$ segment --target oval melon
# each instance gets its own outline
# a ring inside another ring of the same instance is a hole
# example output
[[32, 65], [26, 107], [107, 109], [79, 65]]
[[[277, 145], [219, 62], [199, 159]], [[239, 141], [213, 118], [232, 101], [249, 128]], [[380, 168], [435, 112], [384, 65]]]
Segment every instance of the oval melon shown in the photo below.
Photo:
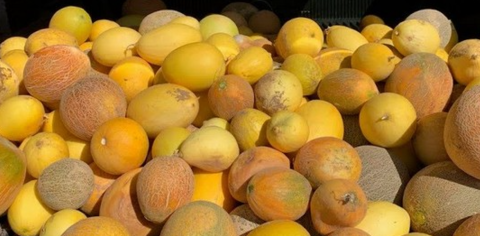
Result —
[[131, 236], [125, 226], [118, 221], [114, 219], [109, 217], [99, 216], [92, 216], [94, 217], [89, 217], [81, 220], [77, 222], [68, 228], [61, 236], [82, 236], [86, 235], [95, 236]]
[[182, 24], [166, 24], [148, 32], [142, 35], [135, 45], [137, 53], [144, 59], [150, 63], [161, 66], [167, 55], [175, 49], [186, 44], [202, 41], [202, 37], [199, 31], [192, 27]]

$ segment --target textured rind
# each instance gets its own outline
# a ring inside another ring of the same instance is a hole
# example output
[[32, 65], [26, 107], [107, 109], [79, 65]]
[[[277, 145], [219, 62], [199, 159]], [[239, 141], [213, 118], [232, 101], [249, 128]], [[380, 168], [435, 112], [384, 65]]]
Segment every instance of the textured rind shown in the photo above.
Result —
[[480, 141], [480, 133], [478, 132], [480, 129], [480, 114], [477, 109], [480, 109], [480, 87], [474, 86], [459, 97], [449, 110], [445, 123], [444, 132], [444, 144], [448, 155], [455, 165], [468, 174], [480, 180], [480, 147], [478, 144]]
[[357, 151], [362, 161], [362, 173], [358, 181], [358, 183], [365, 193], [369, 201], [388, 201], [401, 206], [404, 190], [410, 178], [409, 172], [407, 167], [401, 160], [390, 155], [386, 149], [384, 148], [372, 145], [363, 145], [355, 148]]
[[95, 73], [84, 77], [68, 88], [67, 88], [62, 96], [59, 109], [61, 119], [67, 130], [77, 137], [88, 142], [93, 135], [94, 131], [103, 123], [113, 118], [120, 117], [125, 117], [127, 108], [127, 102], [125, 94], [119, 84], [112, 80], [106, 75], [99, 73]]
[[136, 188], [137, 196], [141, 211], [146, 219], [155, 223], [164, 223], [167, 219], [174, 211], [190, 202], [193, 196], [194, 184], [194, 175], [192, 170], [186, 161], [178, 157], [168, 156], [156, 157], [145, 164], [138, 176]]
[[94, 175], [92, 169], [84, 162], [77, 159], [65, 158], [50, 164], [41, 174], [38, 179], [37, 187], [40, 198], [48, 207], [54, 210], [60, 210], [69, 208], [74, 209], [79, 209], [88, 199], [94, 188]]
[[406, 186], [403, 201], [403, 207], [409, 214], [412, 221], [412, 229], [416, 232], [423, 232], [431, 235], [440, 236], [448, 236], [452, 235], [455, 229], [468, 217], [480, 211], [480, 202], [475, 199], [480, 198], [480, 181], [466, 174], [462, 171], [451, 161], [443, 161], [426, 166], [414, 175]]

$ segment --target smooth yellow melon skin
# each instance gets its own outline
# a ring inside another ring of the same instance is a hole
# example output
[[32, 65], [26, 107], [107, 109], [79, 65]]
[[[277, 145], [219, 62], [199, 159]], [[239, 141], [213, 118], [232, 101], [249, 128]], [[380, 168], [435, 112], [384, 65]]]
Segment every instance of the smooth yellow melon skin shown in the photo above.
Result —
[[372, 201], [368, 203], [367, 212], [363, 220], [357, 225], [354, 227], [362, 230], [366, 232], [372, 236], [400, 236], [409, 233], [410, 229], [410, 217], [407, 211], [401, 207], [391, 202], [385, 201]]
[[190, 43], [202, 41], [202, 36], [199, 30], [184, 24], [166, 24], [144, 34], [141, 37], [138, 41], [135, 46], [139, 56], [152, 64], [161, 66], [163, 63], [167, 55], [177, 48]]
[[205, 42], [196, 42], [181, 46], [168, 54], [162, 65], [162, 74], [167, 82], [183, 86], [194, 92], [200, 92], [208, 90], [215, 80], [224, 75], [226, 71], [226, 66], [223, 54], [212, 44]]
[[37, 180], [35, 179], [24, 184], [19, 193], [10, 207], [7, 214], [9, 224], [12, 230], [18, 235], [38, 235], [42, 227], [45, 223], [55, 212], [55, 211], [49, 208], [41, 202], [36, 187]]
[[78, 210], [74, 209], [64, 209], [54, 213], [45, 223], [42, 228], [40, 232], [39, 236], [58, 236], [62, 235], [62, 233], [66, 231], [66, 229], [75, 223], [87, 217], [84, 213]]
[[42, 103], [37, 99], [29, 95], [19, 95], [10, 98], [0, 104], [0, 135], [12, 141], [20, 141], [38, 132], [42, 127], [45, 113], [45, 109]]
[[127, 57], [137, 55], [137, 50], [135, 47], [135, 45], [139, 40], [141, 36], [139, 32], [133, 29], [126, 27], [115, 27], [105, 31], [97, 37], [93, 43], [91, 51], [94, 58], [97, 62], [105, 66], [112, 67], [119, 61]]
[[261, 224], [248, 233], [247, 236], [309, 236], [310, 234], [302, 225], [294, 221], [290, 220], [272, 220], [274, 221], [269, 221], [265, 223]]
[[12, 50], [18, 49], [23, 50], [24, 50], [26, 41], [27, 41], [27, 38], [22, 36], [11, 36], [0, 43], [0, 58], [1, 58], [7, 53]]

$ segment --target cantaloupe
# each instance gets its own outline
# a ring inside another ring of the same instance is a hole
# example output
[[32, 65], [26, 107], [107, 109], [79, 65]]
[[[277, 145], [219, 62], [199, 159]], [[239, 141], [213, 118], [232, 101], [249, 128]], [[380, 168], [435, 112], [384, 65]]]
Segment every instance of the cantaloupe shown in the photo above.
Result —
[[45, 205], [54, 210], [60, 210], [69, 208], [74, 209], [78, 209], [85, 204], [94, 188], [94, 175], [92, 169], [84, 162], [76, 159], [66, 158], [53, 163], [46, 168], [44, 170], [38, 179], [37, 187], [40, 198]]
[[168, 23], [175, 18], [186, 15], [181, 12], [173, 9], [160, 9], [149, 14], [144, 17], [141, 22], [138, 29], [138, 32], [143, 35], [159, 27]]
[[136, 186], [139, 174], [142, 168], [136, 168], [125, 173], [115, 179], [108, 189], [107, 188], [103, 195], [99, 207], [99, 211], [97, 215], [114, 218], [127, 228], [131, 235], [147, 236], [148, 235], [158, 235], [160, 231], [160, 225], [149, 221], [144, 217], [141, 211], [137, 196]]
[[67, 130], [80, 139], [88, 141], [92, 138], [94, 131], [104, 122], [110, 119], [118, 117], [124, 117], [127, 109], [127, 102], [125, 94], [119, 84], [114, 81], [104, 74], [97, 73], [85, 76], [66, 89], [62, 95], [59, 108], [61, 119]]
[[180, 127], [186, 127], [192, 123], [196, 117], [199, 111], [199, 101], [197, 96], [190, 90], [182, 86], [170, 83], [164, 83], [151, 86], [142, 91], [133, 98], [130, 102], [127, 109], [127, 117], [128, 117], [140, 123], [147, 133], [149, 138], [154, 138], [163, 130], [169, 127], [175, 126]]
[[266, 221], [263, 220], [257, 216], [255, 214], [246, 202], [236, 207], [231, 211], [229, 213], [236, 227], [238, 235], [241, 236], [245, 236], [252, 230], [257, 227]]
[[191, 168], [186, 161], [181, 158], [172, 156], [158, 157], [151, 160], [144, 165], [141, 172], [139, 173], [136, 185], [136, 190], [139, 204], [142, 213], [147, 220], [159, 224], [164, 223], [177, 209], [189, 203], [192, 199], [194, 186], [194, 176]]
[[413, 176], [407, 185], [404, 193], [403, 206], [410, 216], [412, 229], [417, 232], [422, 232], [433, 235], [443, 236], [452, 235], [458, 226], [469, 217], [479, 212], [480, 208], [478, 201], [471, 201], [480, 197], [480, 182], [475, 178], [468, 175], [460, 169], [451, 161], [444, 161], [435, 163], [425, 167]]
[[440, 42], [440, 47], [445, 48], [449, 42], [452, 34], [452, 26], [451, 21], [445, 14], [440, 11], [436, 9], [429, 8], [426, 8], [415, 11], [406, 17], [406, 19], [417, 19], [426, 21], [430, 23], [438, 30], [441, 41]]
[[403, 197], [404, 190], [407, 184], [410, 179], [410, 175], [406, 166], [401, 160], [389, 154], [385, 148], [371, 145], [363, 145], [355, 148], [359, 155], [362, 162], [362, 172], [358, 181], [359, 184], [364, 191], [369, 201], [388, 201], [396, 204], [401, 205]]
[[49, 103], [58, 103], [65, 89], [83, 77], [86, 76], [90, 69], [90, 60], [86, 54], [76, 47], [67, 45], [55, 45], [46, 47], [33, 54], [27, 62], [24, 69], [24, 80], [23, 80], [26, 90], [32, 95], [42, 101]]
[[480, 178], [480, 159], [478, 154], [480, 150], [479, 146], [475, 142], [479, 136], [478, 132], [476, 132], [479, 127], [478, 118], [479, 114], [474, 108], [480, 104], [480, 98], [478, 94], [480, 93], [480, 87], [476, 86], [462, 94], [450, 109], [447, 115], [444, 128], [444, 138], [445, 150], [452, 161], [463, 171], [479, 180]]

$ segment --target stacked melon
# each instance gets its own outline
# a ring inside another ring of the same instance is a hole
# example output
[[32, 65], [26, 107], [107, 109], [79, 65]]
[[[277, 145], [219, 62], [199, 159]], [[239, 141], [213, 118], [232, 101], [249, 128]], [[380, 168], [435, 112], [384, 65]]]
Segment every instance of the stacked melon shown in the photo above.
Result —
[[480, 41], [472, 39], [459, 42], [452, 23], [440, 12], [430, 9], [417, 11], [395, 26], [387, 26], [377, 16], [365, 16], [359, 30], [340, 25], [323, 29], [312, 19], [298, 16], [281, 23], [273, 11], [260, 9], [247, 2], [231, 2], [218, 13], [198, 19], [165, 6], [162, 1], [130, 0], [124, 2], [122, 19], [97, 19], [93, 21], [84, 9], [71, 6], [59, 9], [52, 17], [50, 25], [25, 37], [11, 37], [0, 44], [1, 89], [0, 94], [0, 176], [0, 213], [13, 231], [19, 235], [365, 235], [377, 236], [430, 235], [466, 235], [477, 228], [479, 206], [474, 200], [480, 192], [480, 169], [477, 158], [476, 132], [479, 74], [475, 54]]

